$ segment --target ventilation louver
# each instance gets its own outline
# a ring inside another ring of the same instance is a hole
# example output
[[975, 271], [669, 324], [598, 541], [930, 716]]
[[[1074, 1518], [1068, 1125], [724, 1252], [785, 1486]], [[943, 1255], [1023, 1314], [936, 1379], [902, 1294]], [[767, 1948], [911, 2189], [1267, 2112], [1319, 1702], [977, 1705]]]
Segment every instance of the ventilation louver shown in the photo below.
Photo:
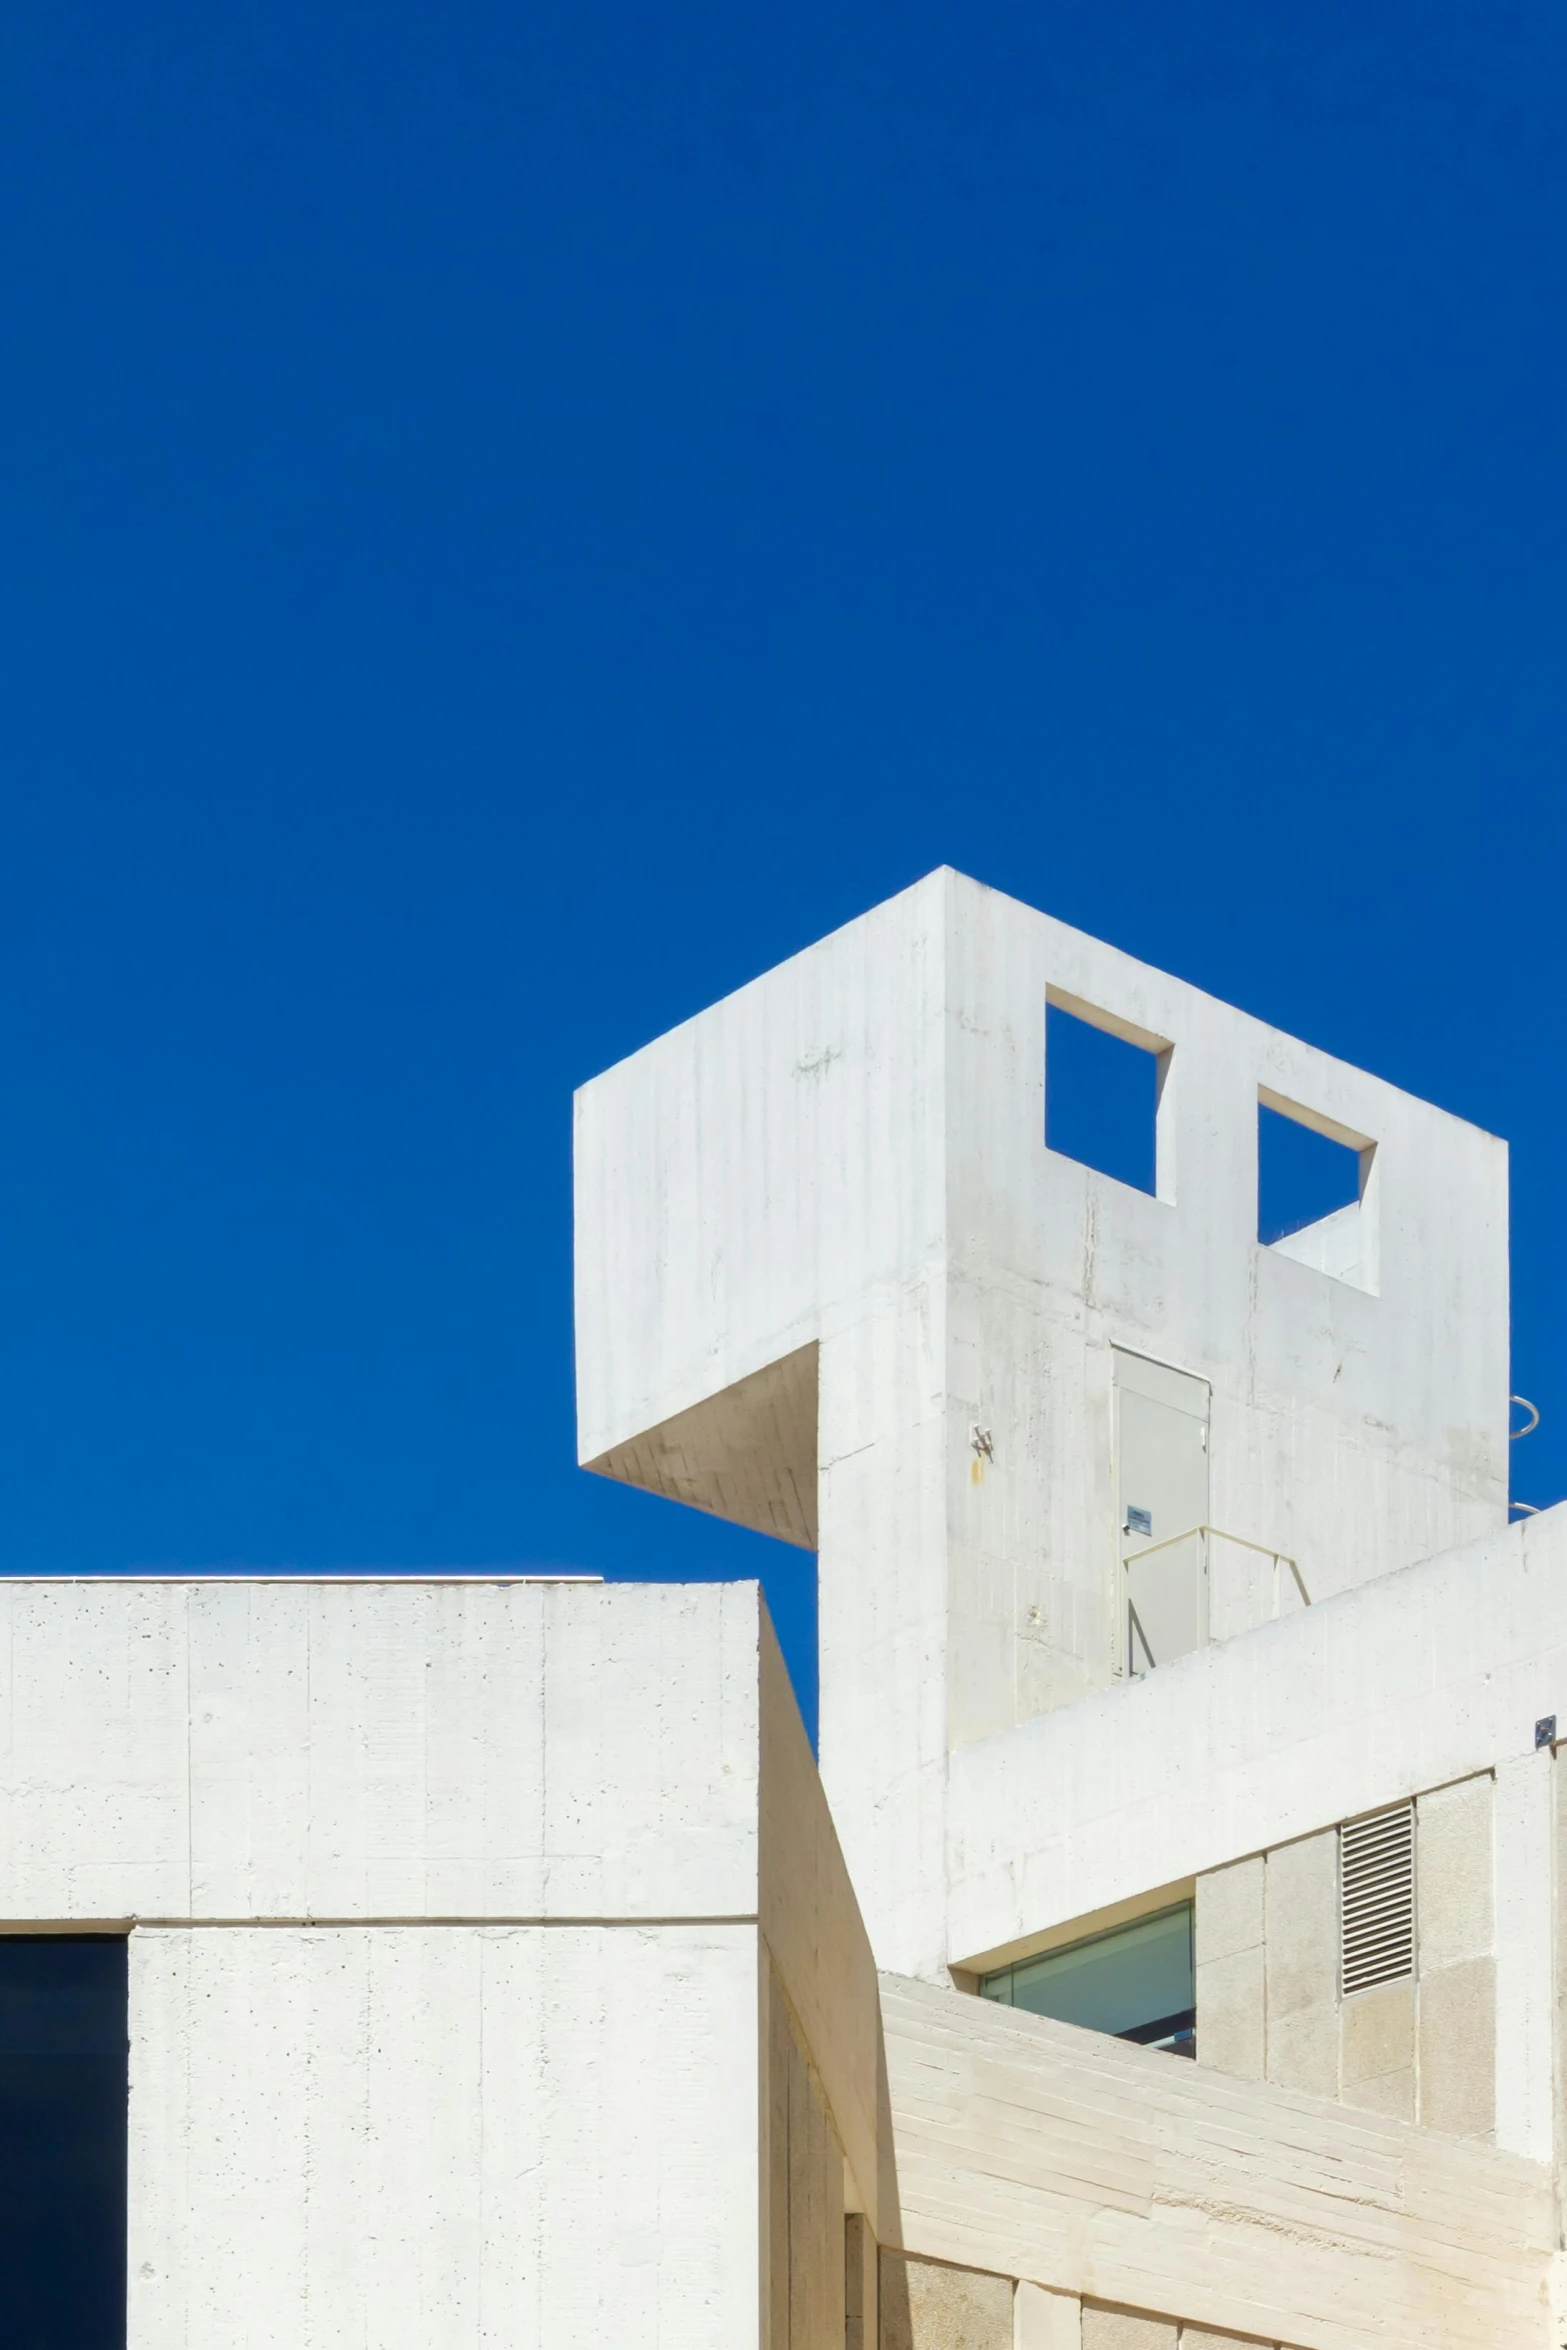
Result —
[[1414, 1974], [1414, 1805], [1407, 1803], [1340, 1827], [1341, 1985], [1346, 1995]]

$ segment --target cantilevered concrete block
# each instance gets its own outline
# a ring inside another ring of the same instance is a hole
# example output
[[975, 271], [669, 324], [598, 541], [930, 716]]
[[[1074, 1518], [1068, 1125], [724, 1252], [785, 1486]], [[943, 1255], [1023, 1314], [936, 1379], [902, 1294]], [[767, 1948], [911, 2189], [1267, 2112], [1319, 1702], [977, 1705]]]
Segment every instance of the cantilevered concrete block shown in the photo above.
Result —
[[[928, 1857], [944, 1845], [947, 1755], [1113, 1681], [1129, 1660], [1114, 1447], [1117, 1360], [1167, 1366], [1210, 1403], [1204, 1476], [1214, 1545], [1247, 1610], [1298, 1606], [1293, 1560], [1313, 1601], [1502, 1525], [1506, 1511], [1506, 1150], [1491, 1137], [998, 893], [942, 870], [650, 1045], [581, 1090], [575, 1110], [579, 1457], [599, 1471], [820, 1550], [822, 1769], [879, 1952], [889, 1963], [937, 1974], [946, 1957]], [[1158, 1072], [1154, 1191], [1116, 1181], [1046, 1147], [1046, 1012], [1051, 1003], [1147, 1052]], [[1258, 1117], [1265, 1106], [1354, 1145], [1362, 1172], [1353, 1266], [1342, 1239], [1265, 1247], [1258, 1239]]]

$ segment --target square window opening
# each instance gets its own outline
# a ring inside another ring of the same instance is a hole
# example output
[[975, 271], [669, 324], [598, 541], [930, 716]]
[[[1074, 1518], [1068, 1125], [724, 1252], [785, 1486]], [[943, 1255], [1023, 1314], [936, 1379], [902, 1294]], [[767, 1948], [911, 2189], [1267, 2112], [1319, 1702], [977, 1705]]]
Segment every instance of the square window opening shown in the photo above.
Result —
[[1158, 1196], [1158, 1110], [1168, 1052], [1101, 1027], [1052, 1001], [1046, 1007], [1045, 1138], [1048, 1149], [1149, 1195]]
[[1375, 1289], [1370, 1191], [1376, 1146], [1321, 1117], [1264, 1091], [1259, 1095], [1257, 1239], [1268, 1250], [1371, 1292]]
[[978, 1986], [981, 1997], [1186, 2057], [1195, 2055], [1195, 1990], [1192, 1905], [1185, 1903], [984, 1975]]

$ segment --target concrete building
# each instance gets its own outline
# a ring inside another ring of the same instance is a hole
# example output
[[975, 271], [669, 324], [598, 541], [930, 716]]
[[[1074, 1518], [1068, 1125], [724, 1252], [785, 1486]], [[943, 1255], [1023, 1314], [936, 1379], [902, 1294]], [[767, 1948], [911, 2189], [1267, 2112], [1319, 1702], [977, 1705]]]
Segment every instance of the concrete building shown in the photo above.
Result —
[[[123, 2340], [140, 2350], [598, 2350], [1213, 2350], [1236, 2341], [1302, 2350], [1561, 2350], [1567, 1872], [1555, 1729], [1567, 1716], [1567, 1512], [1509, 1526], [1506, 1155], [1497, 1140], [958, 875], [941, 871], [604, 1074], [577, 1101], [578, 1407], [584, 1465], [818, 1553], [821, 1697], [819, 1774], [755, 1587], [264, 1581], [6, 1582], [1, 1916], [11, 1949], [105, 1937], [124, 1953], [129, 2049]], [[1126, 1061], [1147, 1152], [1127, 1182], [1057, 1131], [1055, 1083], [1084, 1032]], [[1259, 1225], [1259, 1154], [1277, 1128], [1323, 1145], [1341, 1188], [1315, 1213]]]

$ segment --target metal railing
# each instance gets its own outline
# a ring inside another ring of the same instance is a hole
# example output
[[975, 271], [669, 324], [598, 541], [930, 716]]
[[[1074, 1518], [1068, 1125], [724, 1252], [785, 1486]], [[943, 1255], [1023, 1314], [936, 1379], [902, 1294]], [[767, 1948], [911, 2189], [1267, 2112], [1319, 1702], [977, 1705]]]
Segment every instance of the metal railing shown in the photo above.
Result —
[[1273, 1548], [1208, 1524], [1189, 1528], [1136, 1551], [1123, 1554], [1123, 1566], [1147, 1559], [1158, 1552], [1189, 1541], [1195, 1536], [1224, 1541], [1272, 1560], [1274, 1568], [1273, 1618], [1280, 1616], [1283, 1593], [1282, 1568], [1288, 1566], [1304, 1607], [1313, 1604], [1298, 1563], [1294, 1558]]

